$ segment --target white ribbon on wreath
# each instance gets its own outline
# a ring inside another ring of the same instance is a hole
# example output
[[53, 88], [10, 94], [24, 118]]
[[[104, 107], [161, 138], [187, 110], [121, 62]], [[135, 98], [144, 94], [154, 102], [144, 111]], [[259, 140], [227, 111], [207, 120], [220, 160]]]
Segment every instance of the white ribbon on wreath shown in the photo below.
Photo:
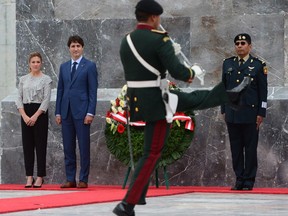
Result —
[[[194, 124], [192, 118], [190, 116], [180, 115], [174, 115], [173, 117], [173, 121], [178, 120], [187, 122], [185, 124], [185, 129], [193, 131], [194, 129]], [[127, 118], [124, 116], [117, 113], [111, 113], [111, 117], [118, 122], [122, 123], [123, 124], [127, 124]], [[130, 125], [133, 126], [145, 126], [145, 122], [141, 121], [136, 121], [138, 122], [130, 122]]]

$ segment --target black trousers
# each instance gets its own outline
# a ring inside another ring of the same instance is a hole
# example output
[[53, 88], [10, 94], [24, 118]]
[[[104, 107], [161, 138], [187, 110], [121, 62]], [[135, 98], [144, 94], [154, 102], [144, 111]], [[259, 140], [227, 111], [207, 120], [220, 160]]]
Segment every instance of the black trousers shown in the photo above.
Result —
[[236, 124], [227, 122], [227, 126], [229, 135], [232, 157], [233, 169], [237, 178], [236, 181], [237, 184], [242, 184], [246, 186], [250, 186], [253, 187], [254, 185], [258, 164], [257, 161], [257, 151], [259, 132], [256, 128], [256, 123], [248, 124]]
[[[42, 177], [46, 176], [46, 156], [47, 148], [48, 126], [48, 111], [40, 115], [37, 120], [34, 126], [27, 126], [22, 117], [21, 119], [22, 139], [24, 158], [24, 162], [25, 166], [26, 176], [33, 176], [34, 172], [35, 154], [36, 149], [37, 169], [37, 176]], [[24, 104], [24, 109], [27, 115], [30, 117], [40, 108], [40, 104]]]

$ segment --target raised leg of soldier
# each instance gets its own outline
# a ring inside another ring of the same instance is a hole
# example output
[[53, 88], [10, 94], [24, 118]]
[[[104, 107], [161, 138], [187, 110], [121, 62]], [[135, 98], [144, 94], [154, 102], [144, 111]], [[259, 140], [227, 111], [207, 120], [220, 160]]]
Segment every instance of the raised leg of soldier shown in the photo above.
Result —
[[177, 94], [178, 96], [178, 102], [177, 111], [199, 110], [205, 109], [221, 105], [229, 102], [229, 99], [224, 85], [222, 82], [217, 85], [211, 90], [197, 90], [189, 93], [173, 91], [173, 93]]
[[239, 99], [245, 92], [250, 83], [249, 79], [245, 79], [235, 88], [228, 91], [225, 89], [225, 85], [221, 82], [212, 89], [210, 90], [197, 90], [189, 93], [173, 91], [173, 93], [178, 94], [178, 100], [177, 111], [197, 110], [201, 110], [218, 106], [229, 103], [233, 107], [236, 109], [238, 108]]

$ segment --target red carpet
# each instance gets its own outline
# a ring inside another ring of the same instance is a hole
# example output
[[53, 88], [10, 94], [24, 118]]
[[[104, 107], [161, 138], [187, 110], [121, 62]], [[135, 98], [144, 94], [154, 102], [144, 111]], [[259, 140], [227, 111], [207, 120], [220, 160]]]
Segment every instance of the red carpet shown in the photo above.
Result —
[[[9, 185], [0, 185], [0, 190], [26, 190], [28, 194], [30, 190], [42, 190], [55, 191], [55, 194], [36, 196], [13, 198], [6, 198], [0, 199], [0, 214], [4, 213], [31, 210], [62, 207], [108, 202], [119, 201], [123, 198], [127, 189], [123, 189], [119, 186], [109, 186], [89, 185], [89, 188], [85, 189], [60, 189], [58, 185], [43, 185], [43, 188], [39, 189], [27, 189], [23, 188], [23, 185]], [[288, 188], [254, 188], [253, 191], [232, 191], [227, 187], [209, 187], [187, 186], [188, 187], [180, 186], [171, 186], [168, 190], [164, 187], [156, 188], [152, 186], [148, 192], [148, 197], [165, 196], [197, 192], [214, 193], [241, 193], [264, 194], [288, 194]], [[57, 191], [71, 191], [68, 193], [62, 194], [58, 194]]]

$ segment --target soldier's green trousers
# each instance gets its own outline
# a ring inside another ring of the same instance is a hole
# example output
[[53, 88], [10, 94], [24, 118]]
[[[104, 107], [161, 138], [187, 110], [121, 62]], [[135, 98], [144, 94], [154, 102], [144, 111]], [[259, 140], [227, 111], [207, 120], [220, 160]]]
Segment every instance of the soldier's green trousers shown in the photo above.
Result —
[[178, 102], [177, 111], [178, 111], [201, 110], [213, 107], [219, 106], [221, 105], [229, 102], [229, 99], [224, 85], [221, 81], [220, 83], [210, 90], [198, 90], [188, 93], [176, 91], [172, 91], [170, 92], [174, 93], [178, 95]]
[[[123, 201], [130, 204], [144, 204], [146, 203], [145, 199], [149, 184], [150, 177], [154, 170], [160, 157], [170, 131], [170, 124], [167, 123], [166, 119], [162, 119], [154, 122], [146, 122], [144, 133], [144, 151], [143, 155], [139, 160], [135, 169], [129, 188]], [[172, 92], [178, 95], [178, 102], [177, 111], [200, 110], [209, 108], [221, 105], [229, 102], [227, 94], [223, 83], [220, 83], [211, 90], [199, 90], [188, 93], [176, 91]]]

